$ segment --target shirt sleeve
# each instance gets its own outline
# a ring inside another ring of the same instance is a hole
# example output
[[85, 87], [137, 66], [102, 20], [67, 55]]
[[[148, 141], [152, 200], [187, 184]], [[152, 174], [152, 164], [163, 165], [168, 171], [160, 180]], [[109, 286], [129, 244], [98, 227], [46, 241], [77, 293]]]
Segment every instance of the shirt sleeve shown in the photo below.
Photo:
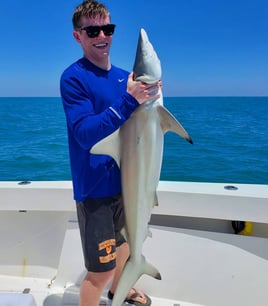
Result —
[[63, 74], [60, 81], [60, 87], [63, 105], [65, 111], [68, 128], [75, 139], [83, 149], [88, 150], [96, 143], [110, 134], [120, 127], [129, 117], [133, 111], [137, 108], [139, 104], [135, 98], [126, 92], [117, 98], [115, 102], [99, 113], [94, 112], [94, 104], [90, 97], [90, 95], [81, 81], [75, 77]]

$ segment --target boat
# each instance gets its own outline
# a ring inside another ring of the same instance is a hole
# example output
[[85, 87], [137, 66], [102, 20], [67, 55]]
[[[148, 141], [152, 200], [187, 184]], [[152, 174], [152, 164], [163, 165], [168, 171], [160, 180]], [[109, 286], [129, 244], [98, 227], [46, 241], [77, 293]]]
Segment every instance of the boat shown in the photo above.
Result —
[[[154, 208], [149, 225], [153, 236], [145, 240], [143, 249], [145, 257], [159, 269], [163, 280], [156, 280], [146, 275], [142, 276], [136, 284], [136, 288], [142, 288], [152, 299], [152, 306], [268, 306], [268, 185], [221, 183], [207, 183], [160, 181], [157, 191], [160, 205]], [[0, 186], [0, 229], [1, 241], [0, 264], [0, 306], [41, 306], [78, 305], [80, 284], [86, 272], [84, 266], [76, 213], [73, 198], [71, 181], [59, 181], [5, 182], [1, 181]], [[232, 225], [234, 221], [240, 221], [253, 226], [246, 235], [236, 234]], [[110, 305], [105, 290], [100, 305]]]

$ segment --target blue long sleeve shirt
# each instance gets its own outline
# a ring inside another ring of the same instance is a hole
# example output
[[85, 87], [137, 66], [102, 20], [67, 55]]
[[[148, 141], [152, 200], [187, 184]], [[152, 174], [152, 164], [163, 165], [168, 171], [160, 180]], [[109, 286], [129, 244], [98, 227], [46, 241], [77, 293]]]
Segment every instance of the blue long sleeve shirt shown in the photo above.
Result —
[[108, 71], [100, 69], [85, 58], [81, 58], [65, 70], [61, 76], [60, 87], [63, 105], [66, 117], [68, 136], [70, 161], [73, 185], [74, 199], [78, 201], [83, 201], [88, 198], [100, 198], [114, 195], [121, 192], [121, 187], [120, 170], [115, 162], [110, 156], [104, 155], [96, 155], [88, 153], [92, 146], [119, 128], [129, 117], [139, 104], [136, 99], [126, 92], [126, 88], [129, 72], [114, 66]]

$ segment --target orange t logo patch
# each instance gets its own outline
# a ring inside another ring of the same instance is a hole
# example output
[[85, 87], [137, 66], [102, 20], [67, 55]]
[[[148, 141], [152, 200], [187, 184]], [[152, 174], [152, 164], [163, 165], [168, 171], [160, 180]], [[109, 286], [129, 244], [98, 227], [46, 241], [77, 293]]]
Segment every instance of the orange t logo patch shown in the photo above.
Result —
[[105, 250], [105, 251], [107, 255], [105, 255], [99, 256], [99, 259], [100, 263], [107, 263], [113, 260], [115, 260], [116, 256], [116, 252], [114, 251], [112, 254], [113, 247], [115, 247], [115, 239], [109, 239], [111, 240], [107, 240], [99, 244], [99, 251], [101, 251]]

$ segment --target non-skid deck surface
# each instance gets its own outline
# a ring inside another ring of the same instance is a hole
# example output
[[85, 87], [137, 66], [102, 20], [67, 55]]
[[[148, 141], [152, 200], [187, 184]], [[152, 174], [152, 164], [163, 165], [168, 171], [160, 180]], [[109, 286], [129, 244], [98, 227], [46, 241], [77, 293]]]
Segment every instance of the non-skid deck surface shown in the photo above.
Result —
[[[79, 287], [75, 286], [70, 286], [72, 287], [67, 288], [64, 294], [63, 299], [63, 305], [66, 306], [78, 306], [79, 292]], [[206, 305], [194, 304], [185, 302], [169, 300], [160, 298], [152, 297], [151, 296], [152, 302], [152, 306], [204, 306]], [[107, 298], [107, 293], [106, 290], [103, 294], [100, 306], [110, 306], [112, 301]], [[122, 306], [133, 306], [133, 304], [125, 303], [123, 303]]]
[[[79, 306], [79, 286], [74, 285], [66, 288], [65, 291], [57, 291], [55, 288], [51, 290], [49, 288], [49, 281], [45, 279], [26, 278], [2, 276], [0, 274], [0, 306], [19, 306], [75, 306]], [[204, 305], [163, 299], [150, 296], [152, 300], [152, 306], [206, 306]], [[112, 301], [107, 298], [107, 290], [103, 294], [100, 306], [110, 306]], [[122, 306], [133, 306], [133, 304], [123, 303]], [[18, 299], [20, 300], [18, 305]]]

